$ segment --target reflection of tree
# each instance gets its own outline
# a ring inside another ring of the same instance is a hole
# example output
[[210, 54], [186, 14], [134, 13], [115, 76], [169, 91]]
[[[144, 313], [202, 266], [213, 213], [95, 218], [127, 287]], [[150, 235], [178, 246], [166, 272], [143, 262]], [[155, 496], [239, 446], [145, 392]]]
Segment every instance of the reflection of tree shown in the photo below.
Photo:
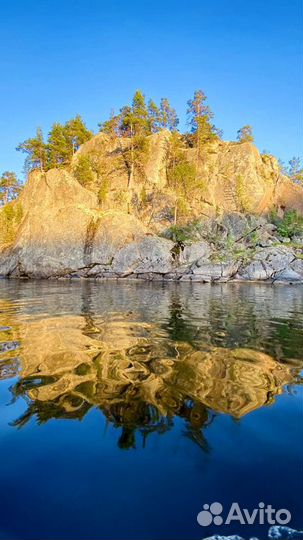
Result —
[[[23, 372], [19, 381], [14, 386], [12, 390], [15, 397], [24, 396], [28, 403], [28, 411], [13, 424], [20, 427], [24, 425], [34, 416], [40, 424], [52, 418], [82, 419], [91, 407], [98, 407], [110, 423], [122, 430], [119, 442], [120, 448], [133, 448], [136, 444], [136, 433], [141, 433], [144, 445], [150, 433], [164, 433], [173, 427], [173, 417], [178, 416], [185, 420], [184, 435], [204, 449], [209, 450], [203, 432], [213, 415], [210, 411], [224, 412], [238, 418], [250, 411], [273, 401], [284, 385], [292, 381], [296, 370], [278, 363], [265, 354], [248, 349], [233, 349], [213, 348], [207, 351], [200, 351], [186, 343], [166, 340], [164, 344], [152, 339], [138, 338], [137, 345], [117, 349], [105, 342], [86, 336], [79, 329], [79, 336], [83, 336], [82, 351], [78, 351], [81, 340], [77, 342], [77, 354], [71, 355], [65, 350], [58, 354], [51, 339], [52, 348], [48, 351], [44, 344], [44, 356], [40, 349], [39, 360], [37, 365], [27, 349], [27, 357], [23, 359]], [[62, 335], [60, 329], [58, 345], [62, 346]], [[50, 322], [50, 333], [55, 329]], [[88, 329], [85, 317], [84, 329]]]
[[179, 292], [175, 290], [170, 296], [169, 315], [169, 319], [165, 326], [166, 329], [170, 338], [175, 341], [185, 341], [192, 344], [196, 334], [196, 329], [189, 324], [186, 319], [186, 311], [182, 303], [182, 298]]
[[[231, 300], [222, 300], [222, 296], [209, 298], [202, 328], [194, 324], [190, 303], [175, 289], [169, 291], [168, 314], [161, 326], [147, 322], [141, 322], [133, 311], [116, 312], [114, 302], [109, 311], [101, 316], [95, 306], [92, 286], [88, 281], [81, 290], [80, 305], [81, 315], [33, 318], [23, 323], [14, 310], [6, 310], [5, 325], [14, 330], [3, 330], [2, 351], [0, 355], [0, 376], [8, 378], [16, 376], [19, 368], [19, 381], [11, 388], [15, 398], [22, 396], [28, 404], [27, 410], [13, 425], [21, 427], [34, 417], [39, 424], [53, 418], [82, 419], [92, 407], [100, 409], [110, 424], [121, 430], [118, 444], [121, 449], [134, 448], [141, 436], [143, 447], [151, 433], [163, 434], [172, 429], [175, 416], [184, 419], [184, 435], [204, 450], [209, 450], [204, 432], [217, 413], [226, 413], [237, 419], [257, 408], [273, 402], [285, 385], [291, 385], [298, 377], [300, 362], [283, 363], [264, 353], [252, 349], [273, 340], [276, 357], [284, 356], [275, 347], [287, 340], [297, 323], [295, 312], [293, 321], [283, 325], [285, 336], [274, 326], [265, 326], [251, 301], [248, 305], [239, 294], [237, 308]], [[302, 338], [302, 331], [294, 339], [297, 352]], [[19, 360], [16, 359], [16, 350], [20, 344]]]
[[246, 289], [233, 292], [232, 288], [229, 295], [219, 290], [219, 294], [212, 295], [207, 304], [207, 315], [203, 321], [203, 327], [195, 337], [195, 344], [201, 337], [212, 346], [217, 346], [229, 348], [244, 347], [265, 351], [281, 361], [285, 358], [296, 358], [303, 347], [303, 331], [301, 322], [302, 316], [302, 304], [298, 298], [298, 307], [294, 306], [287, 313], [287, 318], [277, 314], [273, 315], [272, 310], [272, 304], [266, 305], [265, 298], [261, 305], [256, 295], [249, 298]]

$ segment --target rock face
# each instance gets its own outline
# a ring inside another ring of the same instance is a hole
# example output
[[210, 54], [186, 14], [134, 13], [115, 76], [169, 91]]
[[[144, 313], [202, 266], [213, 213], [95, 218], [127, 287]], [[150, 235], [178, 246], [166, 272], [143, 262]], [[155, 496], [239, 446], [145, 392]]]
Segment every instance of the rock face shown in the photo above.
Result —
[[[235, 212], [240, 211], [261, 213], [269, 210], [274, 204], [284, 208], [294, 208], [303, 213], [303, 190], [281, 174], [277, 160], [272, 155], [261, 155], [255, 146], [251, 142], [239, 143], [216, 140], [207, 145], [204, 152], [199, 157], [199, 173], [203, 180], [204, 187], [193, 198], [191, 202], [192, 216], [196, 217], [204, 213], [210, 216], [215, 216], [218, 208], [224, 212]], [[137, 175], [134, 191], [138, 196], [142, 188], [142, 181], [147, 192], [155, 199], [155, 190], [161, 190], [160, 202], [154, 201], [157, 211], [149, 224], [156, 226], [159, 215], [164, 211], [169, 198], [173, 196], [168, 187], [166, 173], [168, 162], [168, 148], [171, 135], [169, 131], [164, 130], [147, 138], [147, 155], [142, 165], [141, 177]], [[104, 134], [100, 133], [83, 145], [75, 155], [74, 162], [76, 163], [80, 155], [97, 156], [108, 163], [110, 169], [115, 171], [112, 176], [112, 189], [113, 201], [117, 190], [126, 189], [128, 181], [128, 173], [119, 160], [120, 154], [129, 143], [128, 139], [114, 141]], [[189, 148], [184, 151], [188, 160], [197, 163], [196, 149]]]
[[293, 251], [283, 246], [279, 247], [267, 247], [256, 253], [249, 265], [241, 269], [240, 274], [243, 278], [250, 280], [260, 280], [275, 279], [285, 271], [297, 276], [300, 278], [299, 273], [292, 268], [292, 264], [297, 261]]
[[26, 277], [43, 278], [54, 276], [59, 277], [85, 268], [88, 270], [97, 265], [106, 267], [110, 266], [116, 251], [130, 241], [138, 240], [143, 237], [145, 230], [141, 223], [132, 216], [97, 212], [97, 201], [95, 195], [82, 187], [74, 178], [65, 171], [54, 169], [43, 175], [38, 173], [32, 174], [20, 198], [23, 211], [23, 216], [14, 242], [0, 254], [0, 274], [12, 277]]
[[[127, 187], [128, 177], [121, 164], [120, 147], [107, 136], [100, 134], [82, 146], [75, 155], [71, 170], [53, 169], [46, 173], [32, 172], [20, 198], [0, 210], [0, 277], [56, 278], [87, 277], [93, 278], [112, 277], [138, 277], [148, 279], [176, 279], [206, 282], [224, 282], [232, 279], [249, 280], [268, 280], [274, 282], [301, 282], [303, 278], [302, 257], [302, 235], [297, 235], [290, 248], [285, 242], [290, 239], [279, 238], [275, 225], [268, 223], [262, 214], [276, 203], [281, 207], [303, 209], [303, 190], [281, 175], [276, 160], [270, 156], [262, 156], [251, 143], [228, 143], [217, 141], [209, 145], [202, 157], [200, 166], [205, 185], [198, 197], [192, 197], [190, 219], [197, 218], [194, 235], [189, 241], [175, 241], [156, 235], [172, 224], [170, 212], [174, 204], [174, 195], [167, 184], [166, 173], [169, 132], [164, 131], [148, 138], [148, 150], [141, 174], [145, 178], [146, 202], [144, 208], [138, 202], [138, 194], [142, 188], [142, 182], [134, 183], [131, 198], [119, 198]], [[94, 190], [84, 188], [76, 179], [73, 172], [80, 155], [93, 155], [106, 162], [106, 167], [115, 167], [108, 202], [101, 206]], [[195, 149], [185, 149], [189, 161], [196, 160]], [[211, 216], [219, 210], [222, 218], [212, 217], [205, 221], [205, 215]], [[246, 217], [238, 210], [245, 209], [253, 212]], [[128, 145], [127, 139], [118, 144]]]

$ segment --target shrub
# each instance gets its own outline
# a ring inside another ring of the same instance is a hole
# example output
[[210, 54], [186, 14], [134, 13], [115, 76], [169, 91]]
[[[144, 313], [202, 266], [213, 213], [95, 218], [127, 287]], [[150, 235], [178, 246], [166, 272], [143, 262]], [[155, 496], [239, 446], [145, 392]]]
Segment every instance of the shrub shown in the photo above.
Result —
[[91, 164], [90, 159], [88, 155], [80, 155], [74, 168], [73, 171], [74, 176], [79, 183], [83, 186], [85, 187], [89, 184], [94, 182], [95, 179]]
[[98, 200], [101, 205], [105, 203], [110, 189], [110, 183], [109, 179], [104, 179], [101, 183], [98, 193]]
[[303, 234], [303, 216], [299, 214], [296, 210], [289, 210], [285, 212], [283, 218], [279, 217], [276, 210], [273, 210], [270, 214], [270, 221], [277, 226], [277, 231], [280, 236], [292, 238], [294, 236]]
[[0, 212], [0, 245], [9, 244], [13, 242], [16, 236], [17, 230], [22, 220], [23, 214], [22, 206], [20, 202], [7, 203]]
[[199, 239], [201, 237], [199, 236], [198, 223], [194, 222], [187, 225], [183, 226], [174, 225], [165, 230], [162, 234], [162, 236], [173, 241], [177, 243], [192, 242]]

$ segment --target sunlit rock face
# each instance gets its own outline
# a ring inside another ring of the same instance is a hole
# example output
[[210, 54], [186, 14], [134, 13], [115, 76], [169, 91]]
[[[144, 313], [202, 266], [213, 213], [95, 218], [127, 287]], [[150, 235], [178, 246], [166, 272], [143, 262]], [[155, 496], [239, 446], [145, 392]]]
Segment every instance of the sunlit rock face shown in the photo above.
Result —
[[[100, 133], [85, 144], [75, 154], [70, 170], [52, 169], [46, 173], [32, 172], [19, 199], [0, 209], [0, 277], [19, 278], [111, 278], [131, 276], [150, 280], [163, 279], [207, 282], [228, 281], [241, 275], [241, 279], [303, 282], [303, 272], [292, 264], [303, 256], [287, 246], [289, 257], [278, 271], [274, 265], [272, 272], [263, 268], [262, 255], [257, 252], [263, 248], [273, 250], [276, 244], [284, 243], [269, 230], [262, 230], [256, 254], [245, 252], [250, 231], [262, 228], [262, 221], [257, 219], [277, 205], [282, 212], [286, 209], [295, 209], [303, 213], [303, 189], [281, 175], [276, 158], [261, 155], [253, 144], [215, 141], [206, 147], [200, 158], [199, 171], [204, 185], [190, 199], [183, 225], [194, 221], [200, 224], [197, 236], [187, 246], [163, 237], [173, 224], [176, 194], [167, 181], [169, 132], [164, 131], [148, 137], [148, 150], [141, 176], [134, 180], [132, 188], [128, 187], [128, 172], [121, 164], [121, 146], [130, 144], [130, 140], [115, 141]], [[105, 203], [100, 203], [96, 189], [86, 189], [76, 180], [73, 171], [79, 156], [93, 153], [111, 172], [111, 186]], [[243, 257], [225, 254], [227, 233], [237, 241], [238, 251]], [[197, 162], [196, 149], [184, 149], [189, 162]], [[219, 250], [214, 248], [213, 232], [216, 240], [222, 235], [223, 243]], [[145, 193], [144, 205], [142, 201], [142, 189]], [[210, 234], [203, 238], [203, 230]], [[302, 239], [295, 240], [299, 246]], [[248, 213], [254, 218], [245, 218]], [[225, 260], [218, 262], [218, 256]]]
[[[245, 198], [246, 211], [261, 213], [268, 210], [274, 204], [291, 208], [296, 208], [303, 213], [303, 198], [302, 189], [294, 184], [281, 174], [278, 162], [272, 155], [261, 155], [255, 145], [249, 142], [241, 143], [215, 140], [205, 146], [205, 151], [199, 156], [201, 172], [205, 183], [205, 190], [201, 199], [197, 196], [191, 203], [194, 217], [201, 215], [201, 210], [212, 216], [216, 216], [216, 207], [228, 213], [235, 211], [240, 211]], [[146, 179], [146, 186], [164, 188], [168, 185], [166, 173], [169, 141], [171, 136], [170, 132], [164, 130], [148, 137], [148, 148], [143, 177]], [[121, 149], [121, 143], [124, 147], [130, 144], [129, 139], [114, 140], [100, 132], [81, 147], [74, 157], [75, 163], [80, 155], [98, 155], [110, 162], [112, 170], [116, 168], [117, 155]], [[127, 172], [120, 167], [113, 179], [113, 187], [119, 189], [127, 187], [128, 180]], [[189, 161], [197, 161], [196, 149], [189, 148], [185, 151]]]
[[[167, 423], [175, 416], [186, 417], [192, 430], [199, 430], [210, 420], [210, 414], [223, 413], [238, 418], [274, 401], [276, 395], [282, 392], [283, 387], [294, 380], [298, 372], [297, 364], [291, 365], [283, 364], [267, 354], [246, 347], [230, 348], [215, 346], [205, 342], [195, 345], [183, 340], [176, 341], [158, 324], [140, 321], [139, 313], [111, 311], [108, 315], [96, 316], [90, 314], [24, 318], [13, 309], [11, 313], [9, 302], [0, 301], [0, 311], [6, 313], [1, 332], [2, 339], [0, 353], [1, 378], [9, 378], [18, 374], [20, 379], [13, 387], [13, 393], [29, 400], [29, 410], [15, 423], [22, 425], [34, 414], [41, 422], [53, 417], [81, 418], [92, 407], [100, 408], [110, 421], [125, 428], [147, 427], [162, 418]], [[179, 309], [175, 304], [174, 311], [177, 325]], [[6, 331], [10, 337], [9, 341], [2, 338]], [[161, 309], [167, 310], [169, 306], [165, 302]]]

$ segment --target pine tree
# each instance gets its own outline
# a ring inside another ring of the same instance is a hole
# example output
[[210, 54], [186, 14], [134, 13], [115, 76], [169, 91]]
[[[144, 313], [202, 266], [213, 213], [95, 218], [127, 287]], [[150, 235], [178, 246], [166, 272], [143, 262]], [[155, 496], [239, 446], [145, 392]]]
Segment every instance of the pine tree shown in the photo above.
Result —
[[289, 162], [288, 170], [288, 174], [291, 179], [292, 180], [296, 183], [299, 184], [303, 184], [303, 169], [300, 158], [298, 157], [293, 157]]
[[244, 126], [238, 130], [237, 135], [237, 139], [240, 143], [247, 142], [253, 142], [254, 140], [252, 128], [250, 125], [246, 125]]
[[201, 183], [198, 178], [196, 167], [186, 159], [184, 144], [181, 136], [175, 131], [168, 142], [167, 169], [167, 178], [168, 184], [173, 190], [175, 195], [174, 218], [174, 225], [177, 225], [177, 219], [181, 209], [184, 211], [187, 206], [189, 198], [191, 197], [196, 190], [201, 188]]
[[137, 90], [134, 95], [132, 102], [132, 106], [131, 108], [132, 112], [132, 116], [133, 134], [136, 135], [146, 135], [150, 133], [148, 114], [148, 112], [145, 101], [145, 98], [143, 94], [140, 90]]
[[149, 124], [150, 130], [153, 134], [154, 133], [158, 132], [161, 126], [161, 115], [160, 111], [158, 107], [152, 99], [150, 99], [148, 103], [148, 110]]
[[160, 104], [160, 124], [161, 128], [167, 129], [171, 131], [176, 131], [179, 120], [176, 113], [175, 109], [171, 107], [167, 98], [162, 98]]
[[0, 178], [0, 202], [4, 205], [11, 201], [17, 196], [21, 189], [21, 185], [17, 179], [16, 174], [11, 171], [5, 171]]
[[98, 124], [100, 131], [110, 136], [111, 137], [116, 137], [120, 136], [120, 132], [121, 122], [122, 119], [120, 114], [115, 115], [114, 111], [112, 109], [110, 116], [110, 118], [104, 122]]
[[81, 185], [85, 187], [90, 184], [93, 184], [95, 177], [93, 172], [89, 155], [84, 155], [80, 154], [75, 165], [73, 169], [73, 173], [75, 177]]
[[89, 140], [93, 137], [93, 133], [87, 129], [85, 124], [82, 119], [80, 115], [76, 115], [75, 117], [70, 120], [66, 122], [65, 127], [66, 136], [70, 145], [72, 149], [72, 154], [74, 154], [76, 150], [78, 150], [80, 146]]
[[69, 138], [67, 133], [66, 126], [59, 123], [54, 123], [48, 136], [48, 145], [49, 163], [49, 167], [59, 167], [65, 165], [69, 163], [73, 154], [73, 147], [72, 142]]
[[194, 142], [198, 150], [198, 157], [199, 157], [201, 148], [204, 143], [219, 136], [220, 132], [211, 122], [213, 114], [210, 108], [206, 103], [207, 96], [201, 90], [195, 91], [193, 99], [189, 100], [188, 105], [187, 113], [192, 132], [194, 136]]
[[19, 144], [16, 150], [21, 151], [27, 154], [25, 165], [26, 170], [30, 170], [38, 168], [42, 170], [46, 170], [48, 158], [47, 153], [47, 146], [44, 142], [42, 131], [40, 128], [37, 128], [35, 137], [27, 139], [23, 142]]

